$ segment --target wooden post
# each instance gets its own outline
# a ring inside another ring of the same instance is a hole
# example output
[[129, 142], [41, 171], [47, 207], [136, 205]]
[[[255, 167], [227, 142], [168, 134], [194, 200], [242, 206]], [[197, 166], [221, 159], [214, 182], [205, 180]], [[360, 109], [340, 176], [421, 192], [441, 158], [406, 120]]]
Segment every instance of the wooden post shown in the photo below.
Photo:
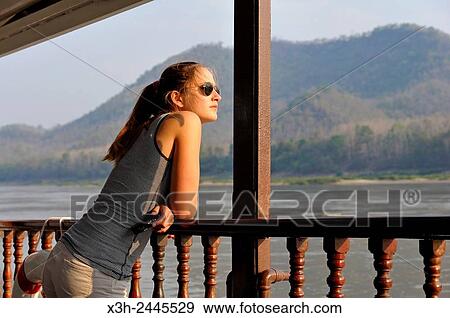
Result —
[[327, 255], [327, 265], [330, 270], [330, 274], [327, 279], [327, 283], [330, 289], [326, 297], [333, 298], [341, 298], [345, 296], [342, 291], [345, 281], [343, 274], [343, 270], [345, 265], [345, 259], [346, 255], [349, 250], [350, 246], [350, 240], [346, 238], [324, 237], [323, 242], [323, 247]]
[[166, 234], [158, 234], [153, 232], [150, 239], [150, 243], [152, 247], [152, 254], [154, 262], [152, 268], [154, 275], [153, 274], [154, 287], [152, 297], [155, 298], [165, 298], [163, 285], [164, 279], [164, 271], [165, 267], [164, 262], [165, 254], [165, 250], [168, 243], [168, 238]]
[[14, 231], [13, 243], [14, 247], [14, 264], [15, 262], [14, 279], [16, 276], [19, 268], [23, 261], [23, 243], [25, 235], [24, 236], [24, 231], [20, 230], [15, 230], [17, 231]]
[[287, 237], [287, 248], [289, 252], [290, 275], [289, 279], [290, 285], [289, 297], [294, 298], [304, 297], [304, 293], [303, 288], [305, 278], [304, 275], [305, 255], [308, 248], [308, 238], [301, 238]]
[[377, 273], [377, 274], [373, 282], [376, 289], [378, 293], [374, 297], [381, 298], [385, 298], [390, 297], [390, 290], [393, 284], [390, 275], [393, 265], [393, 257], [397, 249], [397, 240], [395, 239], [369, 238], [368, 244], [369, 246], [369, 251], [373, 254], [374, 258], [374, 267]]
[[141, 278], [140, 273], [142, 265], [141, 260], [139, 257], [134, 264], [132, 268], [132, 279], [129, 294], [129, 298], [142, 298], [142, 295], [140, 285], [140, 280]]
[[[271, 29], [270, 0], [248, 0], [244, 1], [235, 1], [234, 34], [234, 131], [233, 194], [233, 218], [262, 219], [269, 219], [270, 193], [270, 87]], [[270, 240], [249, 238], [243, 235], [232, 237], [232, 293], [231, 297], [257, 297], [257, 275], [270, 268]]]
[[3, 275], [3, 298], [11, 298], [12, 296], [13, 279], [13, 275], [11, 267], [12, 256], [13, 234], [13, 230], [5, 230], [3, 233], [3, 260], [4, 264]]
[[178, 290], [178, 298], [189, 298], [189, 280], [190, 268], [189, 264], [190, 256], [190, 249], [192, 245], [193, 240], [191, 235], [176, 235], [175, 240], [175, 244], [177, 251], [177, 257], [178, 263], [177, 267], [178, 279], [177, 279], [179, 287]]
[[220, 243], [220, 238], [216, 236], [202, 236], [201, 239], [203, 247], [204, 259], [204, 269], [203, 271], [205, 279], [204, 283], [205, 289], [204, 298], [216, 298], [216, 287], [217, 283], [216, 279], [217, 273], [217, 258], [218, 250]]
[[29, 255], [37, 251], [38, 246], [39, 242], [40, 235], [39, 231], [33, 230], [28, 230], [28, 244], [29, 248], [28, 251], [28, 255]]
[[42, 250], [45, 250], [49, 251], [52, 249], [53, 233], [52, 231], [44, 231], [41, 238], [41, 246]]
[[446, 245], [446, 240], [434, 240], [426, 239], [419, 241], [419, 249], [420, 253], [423, 257], [424, 269], [425, 277], [426, 279], [423, 288], [427, 298], [437, 298], [442, 290], [442, 286], [440, 282], [441, 266], [441, 259], [445, 253]]

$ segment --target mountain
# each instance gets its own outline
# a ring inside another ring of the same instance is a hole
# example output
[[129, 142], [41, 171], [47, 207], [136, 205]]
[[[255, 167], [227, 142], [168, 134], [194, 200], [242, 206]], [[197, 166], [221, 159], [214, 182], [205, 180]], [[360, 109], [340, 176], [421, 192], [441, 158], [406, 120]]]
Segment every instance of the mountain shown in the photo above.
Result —
[[[294, 42], [274, 40], [272, 44], [272, 143], [311, 138], [327, 138], [334, 134], [344, 133], [356, 125], [377, 125], [374, 130], [380, 129], [386, 131], [398, 120], [417, 119], [438, 115], [450, 119], [450, 36], [433, 28], [426, 28], [418, 32], [419, 26], [411, 24], [381, 26], [368, 33], [334, 39], [303, 42]], [[232, 141], [232, 120], [233, 50], [220, 44], [202, 44], [169, 58], [145, 72], [127, 89], [112, 97], [94, 110], [69, 123], [48, 130], [22, 125], [10, 125], [0, 128], [0, 164], [14, 165], [59, 158], [65, 154], [87, 154], [100, 158], [126, 120], [142, 87], [157, 79], [164, 68], [173, 63], [185, 60], [195, 60], [213, 68], [216, 72], [223, 96], [219, 111], [219, 119], [216, 123], [206, 125], [203, 134], [203, 148], [205, 153], [226, 154]]]

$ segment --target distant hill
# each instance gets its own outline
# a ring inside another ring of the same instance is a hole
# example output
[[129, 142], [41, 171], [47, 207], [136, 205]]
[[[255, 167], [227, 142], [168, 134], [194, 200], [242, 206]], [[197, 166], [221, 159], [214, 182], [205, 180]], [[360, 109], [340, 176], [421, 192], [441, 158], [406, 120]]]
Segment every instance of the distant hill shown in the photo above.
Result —
[[[404, 24], [379, 27], [370, 32], [354, 36], [327, 40], [304, 42], [294, 42], [274, 40], [272, 46], [272, 118], [276, 118], [288, 109], [293, 108], [288, 114], [272, 121], [273, 143], [310, 138], [327, 138], [334, 134], [345, 133], [357, 125], [373, 125], [374, 132], [387, 132], [396, 121], [402, 120], [426, 118], [437, 115], [450, 119], [450, 36], [434, 28], [427, 28], [417, 33], [369, 63], [364, 63], [418, 29], [417, 25]], [[127, 118], [137, 98], [135, 94], [125, 89], [94, 110], [67, 124], [48, 129], [37, 128], [24, 125], [9, 125], [0, 128], [0, 165], [28, 164], [37, 160], [59, 158], [65, 153], [73, 154], [88, 153], [99, 158], [104, 153]], [[185, 60], [195, 60], [215, 68], [223, 93], [218, 122], [206, 125], [204, 131], [203, 149], [209, 153], [213, 152], [226, 154], [232, 141], [232, 92], [233, 50], [218, 44], [203, 44], [171, 57], [142, 74], [129, 88], [138, 93], [144, 86], [158, 78], [163, 69], [174, 62]], [[331, 87], [312, 97], [316, 92], [359, 66], [361, 67]]]

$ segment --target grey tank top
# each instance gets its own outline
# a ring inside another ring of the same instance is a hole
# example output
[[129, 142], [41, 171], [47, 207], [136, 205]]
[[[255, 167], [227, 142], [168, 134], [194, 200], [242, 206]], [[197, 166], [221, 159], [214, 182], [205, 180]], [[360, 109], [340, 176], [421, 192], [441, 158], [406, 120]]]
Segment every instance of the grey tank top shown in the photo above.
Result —
[[62, 236], [61, 241], [75, 257], [108, 275], [120, 280], [129, 279], [133, 265], [149, 241], [151, 230], [143, 230], [142, 225], [149, 221], [147, 213], [156, 205], [163, 203], [170, 190], [170, 184], [171, 158], [165, 158], [156, 144], [155, 136], [158, 128], [167, 114], [163, 114], [152, 122], [148, 128], [144, 128], [137, 140], [113, 169], [107, 179], [100, 193], [91, 208]]

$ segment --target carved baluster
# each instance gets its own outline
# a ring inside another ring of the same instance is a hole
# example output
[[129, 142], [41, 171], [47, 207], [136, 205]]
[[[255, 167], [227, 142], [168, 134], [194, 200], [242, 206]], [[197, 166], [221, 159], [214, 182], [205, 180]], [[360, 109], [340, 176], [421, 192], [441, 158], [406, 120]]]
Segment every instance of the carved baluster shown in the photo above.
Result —
[[419, 240], [419, 250], [424, 259], [423, 260], [424, 265], [425, 281], [423, 288], [427, 298], [437, 298], [442, 290], [442, 286], [440, 282], [441, 258], [445, 254], [446, 244], [445, 240]]
[[41, 248], [44, 250], [51, 250], [52, 248], [53, 232], [49, 231], [44, 231], [43, 236], [41, 239]]
[[295, 298], [304, 297], [303, 284], [304, 286], [304, 274], [305, 254], [308, 248], [308, 238], [297, 238], [287, 237], [287, 248], [289, 252], [290, 273], [289, 280], [291, 288], [289, 294], [290, 298]]
[[345, 282], [345, 279], [342, 273], [345, 265], [345, 258], [350, 246], [350, 240], [346, 238], [325, 237], [323, 242], [323, 246], [324, 250], [327, 254], [327, 265], [330, 270], [330, 274], [327, 279], [327, 283], [330, 289], [329, 294], [328, 292], [327, 297], [334, 298], [341, 298], [345, 295], [341, 292]]
[[190, 269], [189, 265], [190, 253], [190, 248], [192, 245], [192, 236], [188, 235], [176, 235], [175, 240], [175, 244], [177, 249], [177, 253], [178, 267], [177, 265], [178, 278], [177, 280], [179, 285], [178, 294], [179, 298], [189, 298], [189, 275]]
[[130, 290], [129, 295], [130, 298], [142, 298], [142, 296], [140, 286], [140, 278], [141, 278], [140, 274], [141, 266], [142, 266], [140, 257], [138, 258], [134, 264], [132, 268], [132, 278]]
[[19, 266], [22, 264], [23, 260], [23, 249], [24, 231], [16, 230], [14, 233], [14, 264], [15, 262], [14, 278], [16, 277]]
[[168, 241], [167, 235], [159, 235], [155, 233], [152, 233], [150, 241], [152, 248], [152, 254], [154, 262], [152, 268], [154, 274], [153, 279], [154, 283], [154, 287], [152, 297], [157, 298], [162, 298], [165, 296], [163, 287], [164, 277], [163, 275], [165, 267], [164, 265], [165, 249], [167, 245]]
[[13, 234], [13, 230], [5, 230], [3, 234], [3, 260], [4, 264], [3, 275], [3, 298], [12, 298], [12, 279], [13, 281], [11, 265], [12, 255]]
[[204, 248], [204, 268], [203, 273], [205, 277], [204, 285], [205, 287], [205, 298], [216, 298], [216, 289], [217, 281], [216, 283], [217, 267], [217, 256], [218, 250], [220, 243], [220, 238], [215, 236], [202, 236], [202, 244]]
[[30, 230], [29, 232], [28, 230], [28, 244], [29, 248], [28, 251], [28, 255], [29, 255], [37, 251], [37, 249], [39, 241], [39, 235], [40, 235], [39, 231], [34, 230]]
[[369, 238], [368, 244], [369, 250], [374, 256], [374, 267], [377, 272], [377, 275], [374, 280], [373, 283], [377, 291], [375, 297], [380, 298], [385, 298], [390, 297], [390, 290], [393, 284], [389, 274], [392, 269], [393, 265], [393, 256], [397, 249], [397, 240], [393, 239]]

